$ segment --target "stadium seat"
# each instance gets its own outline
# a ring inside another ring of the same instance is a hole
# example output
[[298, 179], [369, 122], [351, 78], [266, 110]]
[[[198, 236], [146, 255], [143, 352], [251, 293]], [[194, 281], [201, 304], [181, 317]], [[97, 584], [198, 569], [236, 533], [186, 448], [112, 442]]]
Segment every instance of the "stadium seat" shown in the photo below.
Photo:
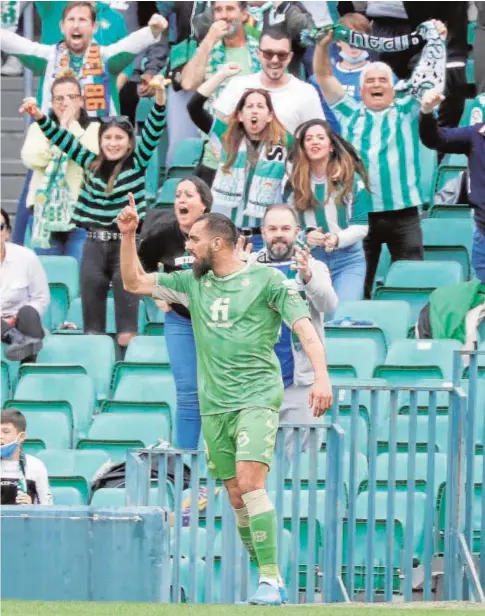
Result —
[[[410, 425], [411, 420], [410, 416], [402, 415], [397, 417], [396, 422], [396, 447], [398, 452], [405, 452], [409, 451]], [[427, 416], [422, 415], [417, 417], [416, 450], [423, 453], [430, 451], [429, 438], [429, 420]], [[435, 451], [444, 452], [448, 451], [448, 417], [444, 415], [436, 417]], [[384, 453], [389, 451], [389, 425], [381, 424], [378, 428], [377, 443], [378, 449], [378, 453]]]
[[376, 342], [372, 340], [336, 339], [327, 339], [325, 343], [328, 367], [330, 374], [354, 378], [372, 378], [374, 369], [378, 362], [378, 348]]
[[173, 430], [175, 423], [175, 415], [177, 406], [174, 380], [172, 374], [163, 373], [157, 374], [125, 374], [119, 382], [112, 399], [104, 401], [102, 405], [102, 412], [119, 412], [134, 411], [153, 412], [166, 414]]
[[126, 351], [125, 357], [123, 362], [117, 362], [114, 369], [113, 380], [113, 389], [116, 390], [120, 381], [124, 376], [129, 374], [146, 375], [160, 375], [161, 373], [170, 374], [169, 359], [165, 337], [161, 336], [138, 336], [131, 340]]
[[[126, 506], [126, 488], [100, 488], [93, 493], [91, 499], [90, 506], [99, 508], [104, 507], [122, 507]], [[158, 487], [153, 487], [149, 489], [149, 506], [156, 506], [158, 501]], [[171, 496], [170, 501], [170, 506], [173, 507], [173, 489], [168, 481], [170, 487], [168, 491]]]
[[461, 342], [454, 340], [401, 340], [393, 343], [389, 350], [385, 363], [377, 366], [374, 372], [374, 377], [386, 379], [391, 385], [412, 386], [425, 379], [443, 379], [448, 382], [452, 381], [453, 373], [453, 362], [454, 352], [461, 350]]
[[471, 260], [473, 229], [473, 222], [471, 219], [465, 220], [455, 220], [452, 225], [448, 220], [430, 219], [424, 219], [421, 224], [423, 233], [423, 241], [425, 253], [425, 260], [438, 261], [451, 261], [459, 263], [463, 270], [463, 276], [465, 280], [469, 280], [471, 273]]
[[[437, 504], [446, 483], [447, 475], [447, 454], [434, 452], [432, 458], [434, 462], [434, 481], [432, 486], [428, 486], [428, 453], [420, 452], [414, 454], [406, 452], [397, 452], [395, 460], [395, 487], [397, 491], [406, 492], [412, 483], [414, 483], [414, 489], [419, 492], [425, 493], [431, 491]], [[376, 483], [376, 489], [379, 491], [387, 491], [390, 485], [389, 480], [390, 457], [388, 453], [380, 453], [376, 459], [376, 471], [375, 475]], [[414, 463], [415, 469], [413, 475], [414, 479], [408, 479], [408, 464], [411, 456], [414, 456]], [[368, 489], [368, 480], [364, 480], [360, 485], [360, 492], [366, 492]], [[385, 434], [385, 428], [381, 431]]]
[[462, 154], [450, 154], [442, 161], [437, 170], [435, 192], [436, 193], [443, 189], [447, 182], [454, 178], [462, 171], [466, 170], [468, 163], [466, 155]]
[[438, 164], [438, 156], [436, 151], [427, 148], [421, 143], [419, 148], [420, 162], [420, 175], [419, 180], [422, 192], [424, 196], [424, 203], [429, 204], [433, 202], [435, 184], [435, 180]]
[[429, 213], [430, 219], [460, 219], [471, 220], [473, 217], [473, 211], [468, 204], [434, 204], [431, 208]]
[[7, 363], [1, 360], [1, 405], [3, 409], [5, 401], [9, 398], [10, 394], [10, 382], [9, 369]]
[[31, 412], [22, 410], [27, 422], [27, 440], [23, 443], [22, 448], [28, 453], [34, 454], [43, 449], [70, 449], [72, 446], [72, 430], [67, 416], [61, 413], [45, 411], [37, 411]]
[[[417, 413], [428, 415], [431, 403], [431, 391], [416, 391], [416, 397]], [[439, 414], [448, 414], [451, 402], [449, 391], [435, 391], [436, 405], [436, 412]], [[397, 405], [399, 414], [408, 415], [411, 410], [411, 395], [409, 390], [399, 390]], [[443, 380], [439, 379], [425, 379], [419, 382], [419, 387], [429, 387], [430, 389], [443, 386]]]
[[12, 393], [15, 389], [18, 378], [18, 373], [20, 366], [20, 361], [11, 361], [7, 359], [5, 355], [5, 351], [7, 347], [7, 343], [1, 343], [1, 362], [5, 365], [8, 370], [8, 373], [10, 385], [10, 393]]
[[68, 486], [52, 486], [51, 488], [53, 500], [53, 504], [56, 506], [70, 506], [74, 507], [79, 506], [84, 506], [88, 504], [88, 501], [84, 499], [82, 495], [76, 488]]
[[415, 323], [423, 306], [427, 303], [430, 293], [438, 287], [464, 282], [463, 271], [459, 263], [449, 262], [440, 262], [400, 261], [392, 264], [384, 286], [376, 288], [373, 299], [382, 300], [404, 300], [410, 304], [411, 312], [411, 323]]
[[167, 174], [167, 178], [178, 178], [178, 179], [192, 175], [202, 156], [204, 145], [204, 140], [200, 138], [187, 138], [180, 141], [176, 146], [174, 151], [172, 164], [168, 167]]
[[[65, 319], [67, 323], [72, 323], [76, 325], [78, 329], [76, 330], [56, 330], [55, 334], [80, 334], [84, 333], [84, 329], [82, 305], [82, 301], [80, 296], [72, 301]], [[113, 335], [117, 333], [115, 315], [115, 308], [113, 296], [108, 296], [107, 301], [106, 326], [106, 334]], [[143, 332], [145, 328], [146, 320], [145, 306], [143, 302], [140, 302], [139, 307], [139, 314], [138, 318], [139, 326], [139, 332]]]
[[20, 375], [39, 373], [43, 374], [84, 373], [90, 375], [95, 385], [96, 395], [99, 400], [106, 399], [109, 394], [112, 370], [114, 365], [115, 353], [113, 340], [109, 336], [103, 335], [82, 335], [67, 337], [60, 335], [53, 335], [46, 338], [37, 359], [37, 364], [24, 364], [20, 369]]
[[[383, 379], [353, 379], [337, 376], [332, 378], [333, 391], [337, 390], [338, 410], [340, 416], [350, 416], [352, 412], [352, 408], [354, 397], [358, 406], [358, 413], [365, 421], [369, 426], [371, 413], [376, 411], [372, 409], [372, 403], [371, 388], [379, 388], [387, 386], [387, 382]], [[387, 417], [390, 397], [389, 391], [383, 390], [377, 392], [376, 397], [376, 403], [378, 407], [381, 418]], [[354, 386], [365, 386], [366, 389], [353, 389]]]
[[165, 180], [161, 188], [158, 193], [156, 203], [156, 208], [172, 208], [175, 200], [176, 188], [180, 180], [179, 178], [170, 178]]
[[64, 401], [69, 403], [73, 420], [74, 434], [79, 437], [87, 435], [96, 401], [93, 380], [86, 374], [28, 374], [21, 379], [16, 390], [14, 401], [20, 400], [41, 403], [47, 403], [57, 401]]
[[60, 450], [48, 449], [43, 451], [39, 452], [38, 456], [44, 463], [48, 471], [50, 486], [56, 486], [72, 487], [79, 491], [85, 504], [89, 502], [91, 491], [91, 483], [96, 473], [109, 459], [108, 455], [103, 451], [89, 450], [85, 451], [73, 450]]
[[160, 336], [164, 335], [164, 331], [165, 313], [160, 310], [153, 299], [148, 297], [144, 299], [146, 314], [146, 321], [143, 333], [146, 336]]
[[382, 361], [387, 353], [387, 349], [393, 341], [407, 337], [408, 330], [411, 325], [409, 304], [403, 301], [388, 302], [387, 301], [366, 301], [344, 302], [338, 305], [334, 316], [334, 320], [348, 319], [356, 321], [370, 321], [375, 325], [363, 326], [332, 326], [326, 325], [325, 330], [326, 339], [339, 338], [371, 339], [375, 341], [378, 347], [378, 361]]
[[77, 445], [78, 449], [103, 449], [114, 461], [123, 460], [128, 449], [148, 447], [159, 439], [171, 441], [170, 422], [166, 415], [150, 413], [130, 413], [103, 413], [95, 417], [89, 431], [87, 438], [79, 441]]
[[46, 273], [48, 279], [51, 298], [49, 309], [45, 317], [44, 322], [48, 329], [55, 329], [65, 320], [71, 301], [79, 295], [79, 266], [77, 262], [73, 257], [55, 256], [41, 256], [40, 259]]

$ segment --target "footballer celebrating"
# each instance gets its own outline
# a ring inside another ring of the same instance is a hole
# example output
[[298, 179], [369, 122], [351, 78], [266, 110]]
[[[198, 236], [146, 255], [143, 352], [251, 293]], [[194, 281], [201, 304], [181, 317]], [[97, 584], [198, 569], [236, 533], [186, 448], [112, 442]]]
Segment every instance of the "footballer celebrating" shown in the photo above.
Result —
[[130, 292], [172, 302], [184, 303], [190, 309], [197, 352], [199, 402], [209, 470], [214, 478], [223, 480], [233, 509], [240, 537], [250, 555], [258, 564], [260, 575], [259, 588], [248, 603], [259, 605], [280, 605], [286, 594], [278, 567], [276, 513], [265, 489], [265, 480], [272, 460], [279, 421], [279, 411], [283, 398], [283, 385], [280, 366], [274, 348], [283, 320], [297, 335], [313, 367], [315, 379], [309, 394], [309, 405], [317, 418], [332, 407], [332, 392], [323, 345], [311, 322], [306, 304], [280, 271], [258, 264], [248, 264], [242, 261], [237, 250], [238, 231], [230, 219], [220, 214], [205, 214], [195, 221], [189, 233], [186, 249], [194, 258], [193, 269], [164, 274], [145, 273], [137, 256], [136, 233], [140, 221], [132, 201], [117, 218], [121, 235], [121, 271], [125, 289]]

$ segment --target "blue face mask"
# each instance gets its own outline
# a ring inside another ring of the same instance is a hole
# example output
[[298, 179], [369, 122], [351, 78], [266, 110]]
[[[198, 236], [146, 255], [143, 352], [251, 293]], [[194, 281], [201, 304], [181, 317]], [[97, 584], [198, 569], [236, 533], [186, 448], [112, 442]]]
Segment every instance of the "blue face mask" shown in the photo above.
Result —
[[363, 50], [362, 50], [361, 54], [357, 57], [352, 57], [347, 54], [342, 50], [340, 50], [339, 54], [341, 58], [345, 61], [350, 64], [358, 64], [366, 60], [368, 60], [367, 59], [369, 55], [367, 51]]
[[19, 445], [20, 444], [16, 441], [15, 441], [8, 444], [1, 445], [0, 448], [0, 458], [3, 459], [10, 459], [15, 453]]

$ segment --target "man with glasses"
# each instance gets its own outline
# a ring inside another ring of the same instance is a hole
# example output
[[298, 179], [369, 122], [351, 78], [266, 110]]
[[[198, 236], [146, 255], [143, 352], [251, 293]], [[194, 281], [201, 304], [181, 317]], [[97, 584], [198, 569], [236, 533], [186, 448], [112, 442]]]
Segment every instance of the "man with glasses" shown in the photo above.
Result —
[[263, 32], [257, 53], [261, 66], [261, 71], [255, 74], [246, 76], [237, 76], [231, 80], [221, 95], [214, 103], [215, 112], [226, 117], [232, 113], [245, 90], [255, 88], [264, 88], [270, 93], [273, 105], [278, 119], [289, 133], [294, 133], [296, 128], [302, 123], [316, 118], [325, 119], [322, 107], [316, 90], [309, 84], [288, 73], [287, 69], [293, 58], [291, 40], [287, 34], [281, 29], [274, 27]]
[[18, 58], [24, 65], [42, 78], [39, 90], [39, 101], [44, 112], [48, 111], [51, 105], [51, 88], [53, 80], [64, 70], [69, 69], [74, 72], [81, 85], [86, 110], [90, 116], [97, 117], [118, 113], [119, 104], [116, 79], [120, 72], [133, 61], [137, 54], [156, 42], [169, 25], [161, 15], [153, 15], [147, 27], [136, 32], [116, 43], [108, 46], [101, 46], [92, 39], [98, 26], [96, 9], [92, 2], [84, 1], [68, 2], [63, 12], [61, 28], [64, 39], [55, 45], [44, 45], [31, 41], [12, 32], [1, 30], [1, 50]]

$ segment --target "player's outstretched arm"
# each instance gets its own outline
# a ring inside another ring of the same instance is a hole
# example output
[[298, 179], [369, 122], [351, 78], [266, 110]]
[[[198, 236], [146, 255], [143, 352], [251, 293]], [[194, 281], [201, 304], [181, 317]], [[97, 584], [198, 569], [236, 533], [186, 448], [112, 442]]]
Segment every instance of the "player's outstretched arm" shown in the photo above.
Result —
[[151, 296], [155, 283], [155, 275], [146, 273], [143, 269], [137, 253], [136, 240], [136, 234], [139, 224], [139, 220], [133, 195], [129, 192], [129, 205], [123, 209], [121, 213], [118, 217], [118, 227], [122, 235], [120, 254], [120, 266], [124, 289], [129, 292], [140, 295]]
[[319, 417], [332, 408], [333, 400], [332, 389], [328, 373], [325, 352], [323, 345], [314, 327], [308, 318], [301, 318], [293, 326], [294, 331], [298, 336], [305, 352], [307, 355], [313, 367], [315, 378], [314, 383], [310, 392], [309, 405], [312, 409], [315, 417]]

